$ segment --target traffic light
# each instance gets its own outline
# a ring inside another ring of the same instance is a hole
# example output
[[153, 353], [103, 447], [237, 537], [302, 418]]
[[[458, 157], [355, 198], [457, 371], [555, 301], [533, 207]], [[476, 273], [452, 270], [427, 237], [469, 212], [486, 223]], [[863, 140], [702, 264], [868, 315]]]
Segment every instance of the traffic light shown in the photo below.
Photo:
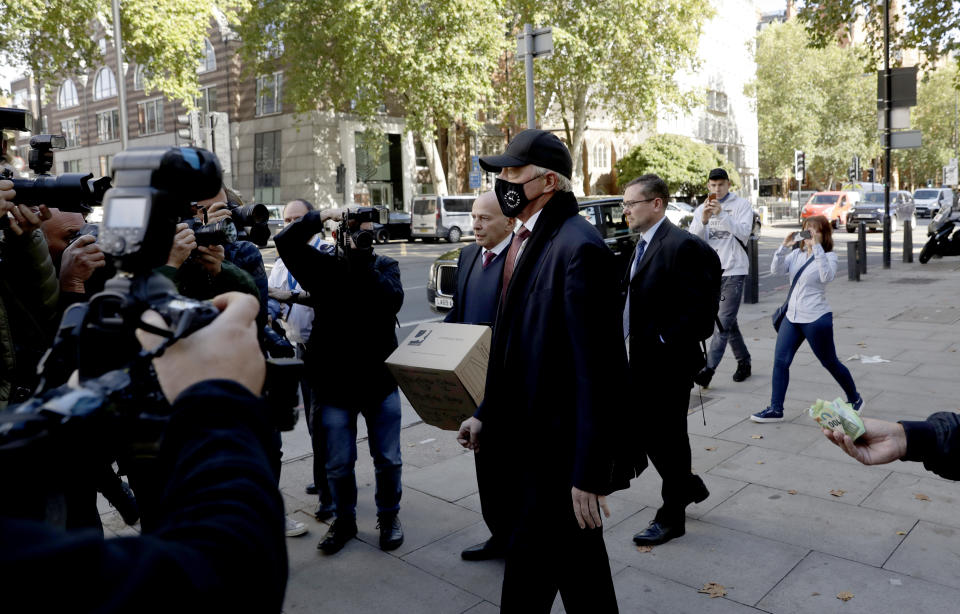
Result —
[[857, 177], [855, 168], [851, 167], [849, 168], [848, 169], [848, 177], [849, 181], [853, 182], [856, 181]]
[[195, 111], [183, 114], [178, 114], [176, 118], [178, 127], [177, 134], [180, 140], [185, 141], [187, 145], [195, 146], [199, 146], [200, 135], [199, 113]]
[[799, 150], [795, 150], [795, 162], [794, 167], [796, 180], [802, 184], [804, 180], [805, 172], [805, 153]]
[[868, 176], [868, 177], [867, 181], [872, 183], [876, 181], [875, 176], [875, 168], [871, 168], [867, 170]]

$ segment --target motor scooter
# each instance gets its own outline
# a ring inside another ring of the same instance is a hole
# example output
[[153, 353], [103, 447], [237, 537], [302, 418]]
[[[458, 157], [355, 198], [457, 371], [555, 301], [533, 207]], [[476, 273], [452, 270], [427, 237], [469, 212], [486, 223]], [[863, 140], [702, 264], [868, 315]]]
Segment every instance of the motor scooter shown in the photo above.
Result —
[[931, 258], [947, 256], [955, 256], [960, 255], [960, 211], [951, 210], [938, 213], [928, 227], [929, 239], [922, 249], [919, 256], [919, 263], [926, 264]]

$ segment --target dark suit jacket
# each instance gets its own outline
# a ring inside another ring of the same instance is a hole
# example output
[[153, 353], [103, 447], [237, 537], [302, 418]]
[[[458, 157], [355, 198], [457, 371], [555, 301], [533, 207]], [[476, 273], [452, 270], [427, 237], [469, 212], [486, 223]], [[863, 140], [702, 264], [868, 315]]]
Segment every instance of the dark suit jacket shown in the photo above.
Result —
[[513, 474], [506, 476], [522, 491], [529, 510], [530, 499], [545, 496], [569, 499], [570, 485], [602, 495], [614, 489], [614, 457], [620, 449], [614, 435], [622, 429], [620, 392], [625, 388], [626, 361], [617, 291], [617, 272], [614, 257], [594, 226], [578, 215], [578, 205], [572, 193], [558, 193], [545, 206], [520, 256], [494, 329], [484, 400], [475, 415], [482, 421], [481, 448], [493, 441], [508, 459]]
[[[488, 296], [478, 296], [473, 288], [467, 288], [471, 273], [475, 266], [480, 266], [482, 248], [474, 243], [463, 248], [459, 253], [456, 284], [453, 297], [453, 307], [444, 318], [444, 322], [461, 323], [465, 321], [465, 308], [468, 302], [481, 301], [489, 301], [493, 303], [495, 311], [500, 295], [501, 286], [498, 282], [495, 294]], [[510, 243], [490, 264], [489, 274], [497, 275], [502, 284], [503, 267]], [[492, 321], [479, 324], [493, 324]]]
[[643, 388], [648, 384], [654, 388], [666, 382], [684, 383], [688, 388], [692, 386], [692, 378], [704, 364], [702, 350], [690, 322], [697, 312], [694, 307], [702, 302], [708, 294], [709, 276], [705, 274], [704, 257], [712, 257], [719, 260], [713, 250], [703, 249], [702, 240], [664, 219], [647, 248], [631, 282], [629, 267], [621, 283], [621, 307], [626, 299], [626, 291], [630, 291], [630, 361], [631, 381]]

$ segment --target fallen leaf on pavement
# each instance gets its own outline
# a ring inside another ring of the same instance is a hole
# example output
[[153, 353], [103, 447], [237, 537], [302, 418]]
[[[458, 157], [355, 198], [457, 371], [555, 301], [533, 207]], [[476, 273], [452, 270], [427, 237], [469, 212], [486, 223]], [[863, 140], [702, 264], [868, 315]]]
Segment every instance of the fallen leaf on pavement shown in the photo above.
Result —
[[648, 553], [652, 551], [653, 547], [651, 546], [636, 546], [637, 551], [643, 553]]
[[906, 535], [906, 532], [904, 531], [896, 531], [896, 534], [899, 535]]
[[923, 501], [928, 501], [932, 500], [926, 495], [921, 493], [915, 493], [914, 495], [915, 499]]
[[845, 493], [847, 491], [840, 489], [836, 489], [834, 490], [830, 490], [829, 493], [833, 496], [838, 497], [842, 497]]
[[820, 593], [818, 592], [815, 592], [811, 593], [811, 596], [820, 596]]
[[759, 465], [765, 464], [764, 461], [760, 460], [756, 461], [756, 464], [761, 464]]
[[698, 590], [698, 593], [708, 594], [712, 598], [722, 597], [727, 594], [725, 587], [715, 582], [707, 582], [702, 588]]
[[866, 347], [867, 344], [863, 342], [859, 342], [855, 345], [862, 347]]
[[799, 492], [796, 490], [791, 489], [791, 490], [786, 491], [791, 495], [795, 495]]
[[763, 435], [757, 434], [755, 434], [750, 436], [753, 439], [763, 439]]
[[705, 450], [708, 451], [714, 451], [717, 449], [714, 445], [714, 447], [705, 447]]
[[850, 600], [855, 596], [850, 592], [848, 591], [844, 591], [837, 594], [837, 599], [839, 599], [845, 602], [846, 602]]

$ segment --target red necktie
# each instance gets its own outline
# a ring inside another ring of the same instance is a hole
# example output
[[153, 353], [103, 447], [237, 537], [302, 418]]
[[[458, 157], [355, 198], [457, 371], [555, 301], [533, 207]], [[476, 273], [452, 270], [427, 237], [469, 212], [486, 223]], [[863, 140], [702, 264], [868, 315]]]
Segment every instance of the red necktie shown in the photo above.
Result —
[[515, 236], [510, 246], [504, 266], [504, 270], [501, 297], [501, 302], [504, 301], [507, 291], [515, 266], [518, 253], [522, 244], [531, 233], [529, 229], [524, 226]]
[[485, 270], [490, 263], [497, 255], [493, 252], [488, 250], [484, 255], [483, 268]]

